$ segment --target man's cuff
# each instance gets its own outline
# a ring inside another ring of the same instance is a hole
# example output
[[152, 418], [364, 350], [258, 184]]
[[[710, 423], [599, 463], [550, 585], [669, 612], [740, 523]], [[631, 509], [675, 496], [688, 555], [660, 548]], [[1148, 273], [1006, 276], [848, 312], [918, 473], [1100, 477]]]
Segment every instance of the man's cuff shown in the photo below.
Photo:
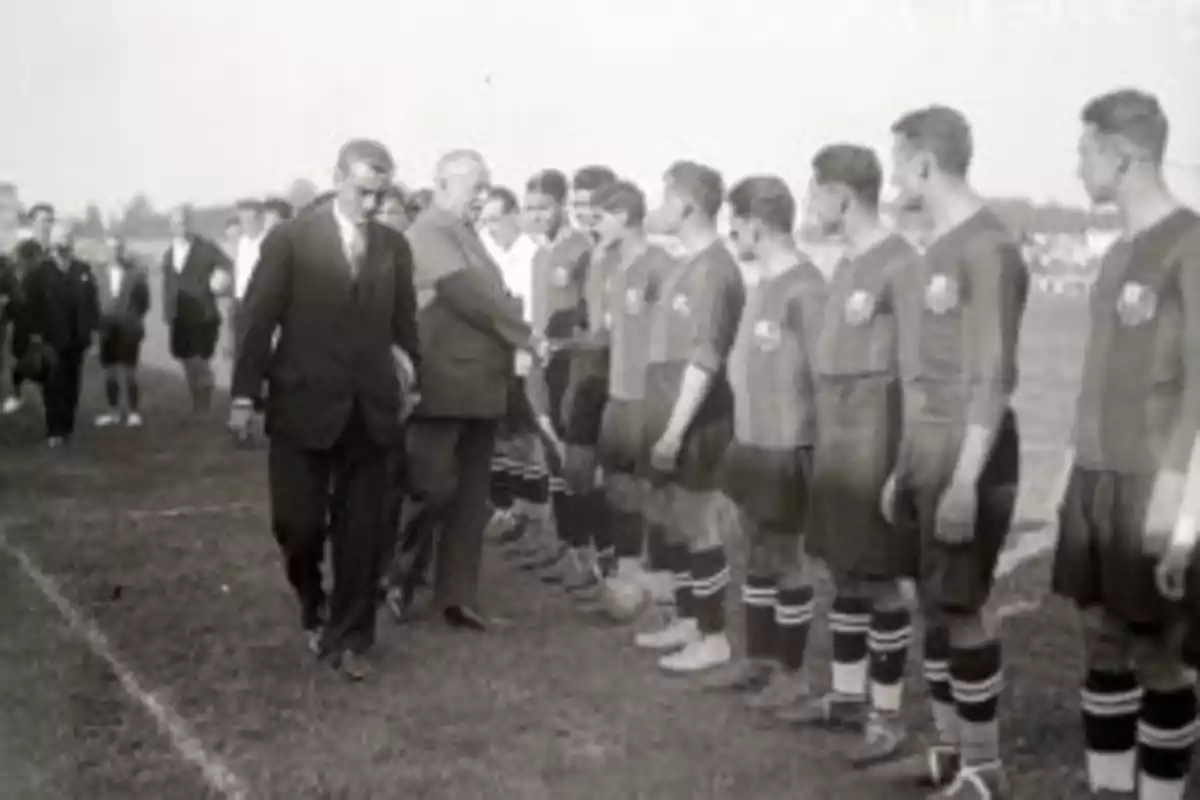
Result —
[[255, 401], [253, 398], [245, 397], [234, 397], [231, 404], [233, 409], [245, 409], [252, 410], [255, 406]]

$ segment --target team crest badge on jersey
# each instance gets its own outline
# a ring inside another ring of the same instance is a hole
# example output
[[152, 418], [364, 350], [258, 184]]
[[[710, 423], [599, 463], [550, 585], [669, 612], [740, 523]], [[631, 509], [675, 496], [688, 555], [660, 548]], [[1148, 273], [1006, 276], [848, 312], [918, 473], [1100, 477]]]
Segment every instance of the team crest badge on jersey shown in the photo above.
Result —
[[950, 276], [943, 274], [937, 274], [932, 276], [925, 290], [925, 304], [927, 309], [936, 315], [946, 314], [954, 309], [959, 304], [959, 290], [957, 282]]
[[671, 306], [672, 310], [681, 315], [686, 316], [690, 315], [690, 304], [688, 298], [685, 294], [676, 294], [672, 300]]
[[1117, 303], [1118, 315], [1123, 325], [1134, 327], [1147, 323], [1154, 318], [1157, 308], [1157, 298], [1153, 289], [1145, 284], [1132, 281], [1125, 283]]
[[641, 293], [635, 288], [628, 288], [625, 294], [625, 308], [627, 313], [632, 314], [638, 314], [642, 309], [643, 299]]
[[754, 336], [760, 350], [771, 352], [779, 347], [782, 337], [780, 326], [776, 323], [770, 320], [760, 320], [756, 322], [754, 329]]
[[856, 290], [847, 298], [844, 309], [845, 318], [848, 324], [856, 327], [864, 325], [869, 322], [874, 315], [876, 305], [874, 296], [863, 290]]
[[571, 282], [571, 273], [569, 267], [560, 265], [556, 267], [553, 272], [553, 281], [555, 286], [559, 288], [565, 288], [569, 286]]

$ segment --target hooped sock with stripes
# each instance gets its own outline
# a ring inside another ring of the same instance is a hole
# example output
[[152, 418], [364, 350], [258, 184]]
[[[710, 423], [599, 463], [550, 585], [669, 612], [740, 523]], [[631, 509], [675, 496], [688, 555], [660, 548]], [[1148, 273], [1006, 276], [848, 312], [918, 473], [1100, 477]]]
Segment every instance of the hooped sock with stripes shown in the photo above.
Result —
[[667, 559], [672, 575], [673, 592], [675, 605], [675, 615], [677, 619], [691, 619], [695, 620], [697, 616], [692, 588], [692, 578], [689, 553], [686, 545], [682, 544], [670, 543], [667, 548]]
[[904, 675], [913, 635], [912, 618], [907, 608], [876, 610], [872, 615], [868, 637], [869, 657], [870, 696], [872, 709], [881, 714], [892, 716], [899, 714], [902, 706]]
[[1000, 763], [1000, 749], [998, 713], [999, 700], [1004, 688], [1001, 646], [997, 640], [979, 646], [964, 648], [952, 648], [950, 660], [950, 678], [959, 727], [959, 755], [964, 766], [980, 766]]
[[730, 582], [730, 572], [724, 548], [719, 546], [690, 552], [689, 560], [692, 583], [691, 587], [692, 601], [699, 629], [703, 635], [721, 634], [725, 631], [725, 610], [727, 589]]
[[1145, 690], [1137, 730], [1139, 773], [1139, 800], [1184, 800], [1193, 753], [1200, 730], [1200, 723], [1197, 719], [1197, 696], [1193, 687], [1189, 686], [1172, 691]]
[[829, 613], [829, 626], [832, 642], [832, 687], [835, 694], [847, 699], [866, 700], [868, 677], [868, 634], [871, 618], [871, 605], [868, 598], [841, 595], [834, 598]]
[[754, 661], [764, 661], [777, 659], [776, 611], [778, 593], [775, 576], [761, 576], [749, 575], [742, 586], [742, 594], [747, 658]]
[[1081, 691], [1081, 713], [1086, 752], [1086, 767], [1091, 791], [1133, 792], [1136, 788], [1137, 732], [1143, 692], [1133, 671], [1102, 671], [1093, 669], [1088, 672]]
[[932, 716], [938, 739], [938, 745], [952, 748], [957, 751], [959, 740], [959, 721], [951, 684], [950, 667], [950, 643], [948, 631], [941, 626], [925, 630], [923, 646], [923, 672], [931, 707]]
[[784, 669], [789, 672], [796, 672], [803, 668], [811, 625], [815, 612], [815, 594], [812, 586], [801, 586], [799, 587], [784, 587], [779, 590], [775, 611], [776, 657]]

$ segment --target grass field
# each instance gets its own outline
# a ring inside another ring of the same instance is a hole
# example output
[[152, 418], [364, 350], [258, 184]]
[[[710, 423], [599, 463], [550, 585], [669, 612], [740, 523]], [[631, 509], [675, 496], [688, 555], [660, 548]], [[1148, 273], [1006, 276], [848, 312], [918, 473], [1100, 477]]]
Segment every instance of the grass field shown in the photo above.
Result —
[[[56, 582], [62, 596], [106, 634], [114, 654], [141, 686], [134, 691], [71, 630], [9, 552], [0, 552], [0, 591], [7, 621], [0, 629], [0, 799], [183, 800], [239, 796], [206, 784], [202, 770], [184, 759], [135, 698], [139, 690], [179, 713], [203, 748], [210, 778], [219, 760], [255, 798], [286, 800], [424, 798], [434, 800], [649, 799], [861, 800], [920, 796], [841, 769], [837, 756], [845, 740], [789, 731], [765, 723], [729, 700], [699, 694], [688, 683], [663, 676], [629, 644], [629, 633], [585, 618], [562, 598], [490, 557], [486, 571], [486, 608], [512, 623], [482, 638], [452, 633], [432, 621], [402, 628], [381, 620], [380, 670], [369, 685], [348, 685], [307, 657], [268, 527], [262, 452], [237, 451], [227, 442], [217, 415], [203, 424], [184, 418], [185, 394], [172, 372], [146, 376], [147, 430], [83, 432], [67, 452], [43, 451], [34, 409], [0, 423], [0, 501], [7, 540]], [[1047, 560], [1037, 557], [1002, 579], [997, 603], [1041, 603], [1038, 609], [1006, 620], [1005, 644], [1010, 663], [1005, 738], [1020, 800], [1083, 798], [1074, 683], [1080, 658], [1069, 613], [1062, 603], [1044, 598]], [[1048, 473], [1067, 430], [1082, 353], [1085, 312], [1078, 302], [1037, 298], [1025, 326], [1019, 406], [1027, 451], [1021, 509], [1027, 518], [1043, 514]], [[828, 654], [823, 630], [813, 634], [812, 664], [823, 667]], [[908, 713], [915, 722], [925, 719], [919, 686], [914, 680]], [[98, 383], [91, 372], [84, 414], [97, 409]]]

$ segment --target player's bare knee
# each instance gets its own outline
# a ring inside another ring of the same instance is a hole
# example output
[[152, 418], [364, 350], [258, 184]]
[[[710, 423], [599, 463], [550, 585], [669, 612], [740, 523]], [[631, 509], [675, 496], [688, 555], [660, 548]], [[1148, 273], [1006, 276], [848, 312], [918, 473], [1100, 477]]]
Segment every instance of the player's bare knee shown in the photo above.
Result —
[[747, 558], [747, 574], [756, 577], [775, 577], [777, 573], [777, 566], [775, 562], [774, 553], [769, 542], [763, 536], [755, 536], [748, 541]]
[[957, 609], [943, 609], [943, 623], [948, 632], [952, 648], [971, 648], [978, 647], [994, 640], [997, 632], [997, 625], [993, 614], [983, 611], [969, 611]]
[[1185, 664], [1175, 637], [1169, 636], [1135, 636], [1130, 639], [1134, 665], [1141, 685], [1146, 689], [1159, 692], [1174, 692], [1194, 685], [1196, 680], [1196, 672]]
[[895, 580], [872, 580], [861, 582], [863, 594], [870, 597], [874, 610], [886, 612], [904, 610], [910, 606], [910, 601], [903, 591], [899, 582]]
[[1080, 620], [1083, 639], [1085, 660], [1089, 669], [1107, 672], [1120, 672], [1129, 669], [1132, 664], [1132, 652], [1130, 639], [1124, 625], [1112, 618], [1099, 607], [1080, 610]]

